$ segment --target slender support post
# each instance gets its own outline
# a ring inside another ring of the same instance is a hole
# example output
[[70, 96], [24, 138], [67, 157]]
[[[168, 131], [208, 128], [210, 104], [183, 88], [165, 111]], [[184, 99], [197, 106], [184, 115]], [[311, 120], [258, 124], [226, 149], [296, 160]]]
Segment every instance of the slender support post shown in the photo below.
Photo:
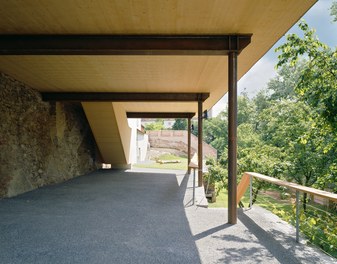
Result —
[[250, 174], [250, 205], [249, 205], [251, 209], [252, 207], [252, 193], [253, 189], [252, 188], [253, 178]]
[[237, 195], [237, 52], [230, 52], [228, 56], [228, 118], [229, 122], [228, 127], [228, 224], [237, 224], [237, 203], [236, 199]]
[[192, 203], [194, 206], [195, 202], [195, 176], [196, 178], [195, 172], [196, 168], [194, 168], [193, 171], [194, 171], [193, 174], [193, 201]]
[[300, 203], [299, 192], [300, 191], [296, 190], [296, 242], [299, 242], [299, 217]]
[[[188, 118], [188, 131], [187, 135], [188, 139], [187, 142], [188, 140], [188, 148], [187, 152], [188, 164], [190, 164], [191, 160], [191, 118]], [[189, 166], [188, 168], [188, 174], [192, 173], [191, 172], [191, 168]]]
[[198, 186], [201, 187], [203, 183], [203, 162], [202, 141], [203, 143], [202, 136], [203, 138], [202, 131], [202, 112], [203, 114], [202, 107], [202, 99], [198, 100]]

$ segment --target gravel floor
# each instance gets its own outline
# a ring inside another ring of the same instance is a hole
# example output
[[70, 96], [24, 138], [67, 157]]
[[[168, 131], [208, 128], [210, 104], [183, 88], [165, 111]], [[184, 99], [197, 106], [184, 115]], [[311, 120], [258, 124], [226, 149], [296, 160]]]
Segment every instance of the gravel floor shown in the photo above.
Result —
[[33, 263], [183, 263], [329, 263], [335, 261], [302, 244], [294, 243], [294, 230], [272, 214], [257, 207], [245, 212], [240, 211], [238, 224], [233, 226], [227, 224], [226, 209], [206, 209], [191, 205], [192, 190], [188, 176], [182, 171], [164, 171], [137, 169], [137, 171], [119, 171], [109, 170], [101, 171], [77, 178], [62, 184], [43, 188], [9, 199], [0, 200], [0, 264]]
[[[227, 209], [214, 208], [208, 209], [197, 207], [188, 206], [186, 209], [186, 214], [200, 255], [201, 263], [282, 263], [286, 264], [295, 263], [337, 263], [337, 260], [326, 255], [316, 248], [305, 245], [305, 240], [302, 238], [299, 244], [295, 242], [295, 228], [288, 224], [272, 213], [258, 206], [245, 210], [239, 209], [238, 214], [238, 222], [235, 226], [227, 224]], [[185, 198], [185, 203], [190, 200], [191, 194], [191, 181], [189, 181]]]

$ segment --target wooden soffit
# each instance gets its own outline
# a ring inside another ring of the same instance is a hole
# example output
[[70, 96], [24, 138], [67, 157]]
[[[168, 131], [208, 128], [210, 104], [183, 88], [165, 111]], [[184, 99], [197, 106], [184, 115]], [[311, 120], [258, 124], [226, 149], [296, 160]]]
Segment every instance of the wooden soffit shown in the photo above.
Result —
[[[0, 35], [41, 35], [60, 36], [89, 35], [103, 36], [112, 35], [132, 35], [191, 36], [218, 35], [223, 36], [252, 34], [251, 43], [239, 54], [238, 77], [242, 77], [272, 46], [315, 2], [314, 0], [288, 0], [280, 1], [258, 0], [254, 1], [248, 0], [237, 1], [197, 0], [190, 1], [170, 0], [166, 1], [148, 0], [131, 1], [127, 0], [107, 0], [97, 1], [85, 0], [77, 1], [59, 0], [33, 1], [19, 0], [15, 1], [2, 1], [0, 11]], [[187, 52], [184, 57], [177, 53], [169, 56], [163, 55], [167, 49], [163, 49], [159, 52], [154, 49], [149, 49], [152, 56], [147, 56], [146, 50], [138, 49], [133, 56], [126, 56], [122, 54], [95, 52], [91, 54], [80, 52], [67, 54], [63, 52], [50, 53], [42, 52], [39, 56], [31, 52], [11, 52], [6, 55], [0, 55], [0, 70], [42, 92], [94, 92], [151, 93], [210, 93], [209, 97], [203, 106], [208, 109], [216, 103], [227, 91], [227, 58], [224, 53], [220, 54], [216, 51], [200, 56], [199, 49]], [[163, 104], [149, 103], [145, 104], [128, 102], [126, 111], [161, 111]], [[173, 104], [166, 105], [173, 108], [166, 111], [177, 112], [183, 109], [187, 112], [196, 112], [196, 104], [180, 102], [178, 111]], [[24, 46], [29, 47], [27, 39], [22, 41]], [[89, 44], [82, 40], [84, 46]], [[53, 40], [52, 45], [57, 43]]]

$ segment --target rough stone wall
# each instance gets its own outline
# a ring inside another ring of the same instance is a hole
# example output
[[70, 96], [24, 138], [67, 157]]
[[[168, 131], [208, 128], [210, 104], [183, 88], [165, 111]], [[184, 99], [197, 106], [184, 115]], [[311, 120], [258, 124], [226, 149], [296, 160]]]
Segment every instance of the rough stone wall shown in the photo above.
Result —
[[46, 185], [59, 183], [80, 175], [87, 173], [96, 169], [98, 165], [95, 160], [96, 146], [87, 120], [80, 104], [64, 103], [51, 103], [42, 101], [39, 93], [26, 85], [0, 72], [0, 197], [10, 197]]

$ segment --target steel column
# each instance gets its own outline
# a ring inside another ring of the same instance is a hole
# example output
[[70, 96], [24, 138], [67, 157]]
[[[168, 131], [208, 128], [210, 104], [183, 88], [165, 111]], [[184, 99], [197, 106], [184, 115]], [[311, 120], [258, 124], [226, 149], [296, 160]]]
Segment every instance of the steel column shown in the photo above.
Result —
[[189, 165], [191, 161], [191, 118], [188, 118], [188, 131], [187, 135], [188, 147], [187, 153], [188, 163], [187, 161], [188, 165], [188, 173], [189, 175], [191, 171], [191, 167], [190, 169]]
[[228, 224], [237, 224], [237, 159], [237, 52], [231, 52], [228, 56]]
[[203, 111], [202, 106], [202, 102], [201, 98], [198, 102], [198, 186], [201, 187], [203, 183], [203, 174], [202, 176], [203, 170], [203, 156], [202, 141], [203, 143], [202, 136], [202, 115]]

